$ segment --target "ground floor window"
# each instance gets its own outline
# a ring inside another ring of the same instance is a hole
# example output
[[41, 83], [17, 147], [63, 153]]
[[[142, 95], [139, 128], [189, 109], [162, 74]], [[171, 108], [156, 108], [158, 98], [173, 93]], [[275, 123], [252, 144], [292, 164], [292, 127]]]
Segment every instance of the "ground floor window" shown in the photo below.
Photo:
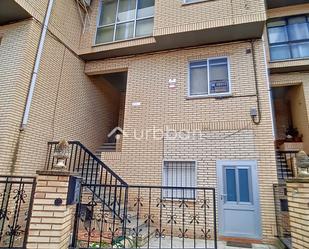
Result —
[[195, 199], [195, 191], [190, 189], [177, 188], [178, 187], [196, 187], [196, 163], [193, 161], [164, 161], [163, 170], [163, 186], [176, 187], [176, 188], [164, 189], [163, 197], [168, 198], [191, 199]]

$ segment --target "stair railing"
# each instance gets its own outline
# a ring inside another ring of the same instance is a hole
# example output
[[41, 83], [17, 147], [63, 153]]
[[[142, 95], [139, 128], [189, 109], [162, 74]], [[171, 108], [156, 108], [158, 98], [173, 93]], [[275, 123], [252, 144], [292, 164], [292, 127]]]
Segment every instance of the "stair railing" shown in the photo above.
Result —
[[[128, 185], [126, 182], [111, 169], [96, 156], [79, 141], [69, 141], [70, 149], [70, 154], [69, 158], [65, 160], [65, 165], [67, 166], [67, 170], [71, 172], [77, 173], [82, 177], [83, 185], [84, 186], [93, 193], [91, 198], [96, 198], [91, 201], [100, 200], [108, 210], [109, 210], [122, 221], [125, 216], [126, 210], [126, 193]], [[58, 160], [53, 156], [58, 142], [52, 142], [48, 142], [48, 147], [45, 166], [45, 170], [51, 170]]]
[[277, 167], [277, 171], [278, 179], [283, 180], [293, 178], [297, 175], [297, 167], [295, 163], [295, 160], [296, 154], [299, 152], [295, 151], [277, 151], [276, 153]]

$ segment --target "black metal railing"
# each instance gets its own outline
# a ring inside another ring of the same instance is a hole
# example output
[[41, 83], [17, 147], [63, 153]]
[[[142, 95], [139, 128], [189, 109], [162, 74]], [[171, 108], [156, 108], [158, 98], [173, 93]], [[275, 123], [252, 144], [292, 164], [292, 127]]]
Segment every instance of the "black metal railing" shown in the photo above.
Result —
[[[78, 141], [69, 141], [70, 149], [70, 155], [68, 159], [66, 159], [65, 164], [67, 166], [67, 170], [71, 172], [77, 173], [81, 176], [83, 180], [83, 184], [87, 186], [88, 191], [91, 191], [95, 197], [103, 203], [105, 203], [106, 209], [114, 213], [120, 220], [123, 215], [119, 214], [124, 208], [121, 204], [125, 201], [119, 202], [115, 202], [114, 205], [110, 205], [114, 196], [120, 194], [116, 192], [118, 188], [106, 187], [103, 186], [110, 186], [114, 185], [121, 189], [127, 185], [127, 183], [97, 157], [88, 149], [84, 145]], [[58, 142], [48, 142], [48, 146], [45, 169], [50, 170], [57, 162], [54, 156], [53, 157]]]
[[273, 187], [274, 198], [275, 204], [276, 226], [277, 234], [276, 234], [279, 240], [283, 243], [286, 248], [292, 248], [291, 243], [291, 239], [290, 220], [288, 206], [287, 189], [286, 184], [274, 184]]
[[295, 162], [295, 157], [298, 152], [296, 151], [278, 151], [276, 152], [277, 168], [277, 173], [278, 179], [283, 180], [293, 178], [297, 175], [297, 168]]
[[[217, 248], [216, 192], [214, 188], [203, 188], [148, 186], [137, 186], [129, 185], [84, 146], [79, 141], [70, 141], [70, 156], [65, 162], [69, 171], [79, 173], [83, 180], [80, 201], [77, 205], [71, 248], [193, 248]], [[49, 142], [45, 168], [50, 170], [57, 161], [53, 156], [57, 142]]]
[[[123, 206], [128, 208], [125, 210], [123, 219], [118, 219], [115, 214], [106, 209], [105, 205], [101, 203], [95, 194], [88, 195], [87, 189], [92, 187], [83, 183], [81, 201], [78, 205], [76, 216], [75, 229], [72, 247], [75, 248], [217, 248], [216, 205], [216, 196], [214, 188], [205, 188], [199, 187], [195, 188], [177, 187], [145, 186], [103, 186], [104, 189], [111, 187], [115, 189], [114, 193], [118, 193], [110, 204], [114, 205], [115, 201], [120, 203], [124, 200]], [[192, 192], [191, 199], [186, 198], [188, 192]], [[126, 196], [122, 199], [121, 191]]]
[[0, 176], [0, 207], [1, 205], [0, 214], [0, 248], [26, 248], [27, 239], [29, 227], [32, 208], [36, 179], [32, 177], [6, 176]]

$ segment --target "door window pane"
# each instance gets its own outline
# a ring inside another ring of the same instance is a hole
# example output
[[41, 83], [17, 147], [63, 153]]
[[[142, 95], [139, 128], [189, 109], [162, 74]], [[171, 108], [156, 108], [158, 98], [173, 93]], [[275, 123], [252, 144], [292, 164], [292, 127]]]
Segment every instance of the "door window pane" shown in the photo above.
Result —
[[145, 19], [137, 21], [136, 26], [136, 37], [148, 36], [152, 34], [153, 32], [153, 20], [154, 22], [153, 18], [148, 18], [150, 19]]
[[102, 7], [100, 16], [99, 25], [100, 26], [111, 24], [115, 23], [116, 14], [117, 4], [117, 0], [106, 0], [108, 1], [104, 1], [104, 3]]
[[236, 182], [236, 178], [235, 169], [226, 169], [226, 187], [227, 201], [237, 201], [237, 197]]
[[136, 0], [119, 0], [118, 14], [117, 19], [118, 22], [121, 22], [135, 19], [136, 4]]
[[285, 25], [280, 27], [273, 27], [268, 29], [269, 42], [272, 43], [284, 42], [288, 41], [288, 38]]
[[113, 41], [114, 31], [114, 25], [112, 26], [105, 27], [101, 28], [98, 28], [96, 38], [96, 44], [109, 42]]
[[199, 95], [208, 94], [208, 83], [207, 66], [205, 65], [201, 65], [194, 63], [191, 64], [190, 73], [190, 95]]
[[137, 14], [137, 18], [150, 17], [154, 15], [154, 0], [138, 0], [138, 7]]
[[280, 60], [289, 59], [291, 58], [290, 49], [288, 45], [272, 45], [270, 48], [270, 52], [271, 60]]
[[250, 202], [250, 194], [249, 177], [249, 170], [247, 169], [240, 169], [238, 170], [239, 186], [239, 198], [240, 202]]
[[116, 40], [121, 40], [128, 39], [133, 37], [134, 29], [134, 22], [130, 22], [128, 23], [118, 24], [116, 28]]
[[291, 46], [293, 58], [298, 58], [309, 57], [309, 42], [305, 42], [307, 43], [302, 43], [292, 44]]
[[215, 59], [209, 60], [209, 69], [210, 93], [224, 93], [229, 92], [229, 87], [228, 66], [226, 57], [221, 59]]

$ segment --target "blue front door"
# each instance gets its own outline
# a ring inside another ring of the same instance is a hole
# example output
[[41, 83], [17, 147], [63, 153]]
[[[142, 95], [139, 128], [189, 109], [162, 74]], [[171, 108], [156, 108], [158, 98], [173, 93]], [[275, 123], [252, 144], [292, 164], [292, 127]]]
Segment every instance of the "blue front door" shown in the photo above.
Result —
[[219, 198], [219, 232], [221, 236], [230, 237], [235, 237], [257, 239], [261, 239], [261, 227], [259, 207], [258, 182], [257, 177], [256, 161], [217, 161], [218, 176]]

